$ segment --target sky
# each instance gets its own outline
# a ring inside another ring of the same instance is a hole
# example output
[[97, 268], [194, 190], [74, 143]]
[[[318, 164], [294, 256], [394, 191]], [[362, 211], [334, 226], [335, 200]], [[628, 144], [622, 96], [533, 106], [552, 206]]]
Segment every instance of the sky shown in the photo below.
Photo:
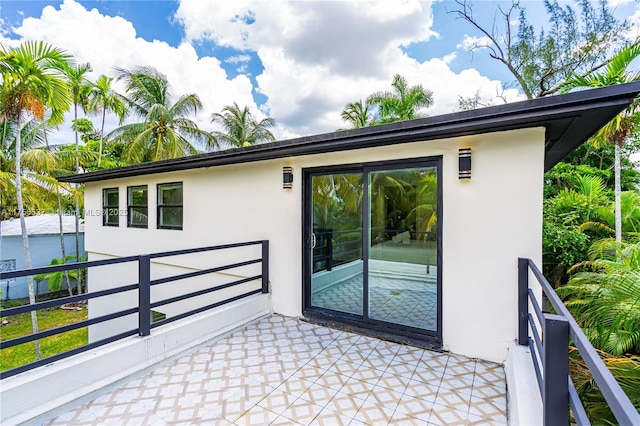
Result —
[[[227, 105], [248, 106], [257, 118], [273, 117], [278, 125], [272, 130], [278, 140], [333, 131], [348, 126], [339, 117], [347, 103], [363, 100], [371, 93], [389, 89], [394, 74], [402, 74], [411, 85], [420, 84], [433, 91], [434, 105], [423, 112], [431, 116], [458, 111], [458, 96], [469, 97], [478, 90], [484, 103], [495, 104], [504, 102], [497, 93], [511, 102], [525, 99], [504, 66], [489, 58], [486, 51], [468, 51], [469, 42], [481, 35], [470, 25], [447, 12], [457, 7], [453, 1], [386, 0], [335, 0], [313, 1], [241, 0], [106, 0], [91, 1], [69, 0], [0, 0], [0, 44], [13, 47], [26, 40], [43, 40], [72, 54], [79, 63], [90, 63], [92, 71], [88, 75], [92, 81], [102, 74], [114, 76], [116, 67], [130, 69], [139, 66], [153, 66], [167, 76], [174, 98], [196, 92], [204, 106], [194, 119], [204, 130], [216, 130], [209, 117]], [[618, 18], [626, 18], [640, 26], [640, 2], [636, 0], [608, 0]], [[489, 27], [492, 23], [498, 6], [511, 3], [475, 0], [474, 15]], [[545, 25], [546, 19], [542, 1], [521, 1], [530, 21], [537, 26]], [[71, 117], [68, 113], [68, 121], [50, 138], [53, 143], [71, 143], [74, 137], [69, 127]], [[116, 117], [109, 117], [105, 126], [106, 132], [118, 126]], [[100, 123], [99, 117], [90, 117], [97, 129]], [[628, 36], [636, 38], [638, 29], [634, 29]]]

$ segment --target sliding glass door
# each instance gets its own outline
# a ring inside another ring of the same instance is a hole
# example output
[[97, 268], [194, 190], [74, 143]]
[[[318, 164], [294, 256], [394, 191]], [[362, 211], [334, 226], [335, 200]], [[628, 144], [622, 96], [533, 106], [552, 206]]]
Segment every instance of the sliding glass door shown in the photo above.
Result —
[[305, 171], [305, 314], [326, 315], [383, 330], [440, 336], [440, 281], [439, 277], [440, 249], [440, 204], [439, 159], [420, 160], [327, 169], [327, 168]]

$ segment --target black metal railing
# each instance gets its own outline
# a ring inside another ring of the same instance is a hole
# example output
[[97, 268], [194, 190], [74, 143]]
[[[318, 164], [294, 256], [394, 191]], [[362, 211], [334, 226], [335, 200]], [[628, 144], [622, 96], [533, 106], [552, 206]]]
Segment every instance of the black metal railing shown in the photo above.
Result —
[[[569, 345], [570, 339], [578, 350], [614, 415], [620, 425], [640, 425], [640, 415], [602, 360], [577, 323], [533, 261], [525, 258], [518, 258], [518, 300], [519, 308], [518, 341], [519, 345], [529, 346], [543, 405], [543, 420], [545, 425], [569, 425], [569, 406], [573, 415], [573, 419], [577, 425], [591, 425], [569, 373]], [[542, 294], [554, 309], [556, 314], [545, 313], [534, 292], [529, 286], [529, 270], [533, 273], [541, 288]], [[530, 303], [538, 322], [529, 311]], [[543, 328], [540, 333], [537, 323]]]
[[[321, 229], [314, 232], [313, 262], [313, 273], [324, 270], [331, 271], [333, 267], [360, 259], [362, 259], [362, 229], [354, 229], [350, 230], [336, 231], [329, 229]], [[411, 238], [415, 240], [435, 241], [436, 237], [436, 232], [422, 232], [402, 230], [373, 228], [371, 231], [372, 235], [382, 235], [379, 239], [372, 236], [372, 244], [377, 244], [391, 240], [396, 236], [405, 232], [409, 232]], [[349, 238], [350, 233], [358, 236], [356, 238]]]
[[[138, 317], [138, 326], [106, 338], [11, 369], [0, 373], [0, 380], [32, 369], [133, 335], [148, 336], [151, 329], [255, 294], [269, 292], [269, 241], [264, 240], [156, 253], [151, 254], [83, 262], [13, 271], [1, 274], [3, 279], [8, 279], [55, 272], [134, 262], [138, 262], [138, 282], [118, 287], [71, 296], [0, 310], [0, 318], [44, 309], [130, 291], [138, 290], [138, 306], [20, 337], [0, 342], [0, 349], [7, 348], [137, 313]], [[151, 259], [230, 249], [261, 244], [261, 257], [232, 264], [151, 280]], [[261, 263], [261, 274], [214, 286], [151, 303], [151, 287], [176, 281], [237, 268], [257, 263]], [[151, 309], [192, 298], [242, 284], [261, 279], [261, 288], [247, 292], [152, 323]]]

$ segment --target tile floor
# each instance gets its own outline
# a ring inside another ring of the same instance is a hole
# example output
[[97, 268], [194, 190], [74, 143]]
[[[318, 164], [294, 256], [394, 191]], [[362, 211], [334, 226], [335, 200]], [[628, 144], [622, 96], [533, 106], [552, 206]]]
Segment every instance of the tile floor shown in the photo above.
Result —
[[[370, 280], [369, 304], [370, 308], [369, 316], [374, 319], [428, 330], [435, 331], [437, 323], [437, 302], [436, 283], [429, 280], [422, 281], [374, 276]], [[361, 274], [342, 282], [312, 293], [312, 305], [315, 306], [358, 315], [363, 315], [363, 279]]]
[[276, 315], [258, 320], [221, 339], [178, 358], [50, 421], [50, 425], [75, 424], [154, 425], [177, 424], [244, 425], [408, 425], [507, 424], [504, 370], [500, 365], [444, 353], [439, 353], [315, 325]]

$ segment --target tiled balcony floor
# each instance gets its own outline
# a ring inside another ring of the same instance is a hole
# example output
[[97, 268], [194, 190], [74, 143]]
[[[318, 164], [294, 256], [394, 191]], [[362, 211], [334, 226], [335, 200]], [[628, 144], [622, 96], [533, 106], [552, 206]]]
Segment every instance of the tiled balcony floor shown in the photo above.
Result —
[[[374, 319], [428, 330], [435, 331], [437, 322], [437, 298], [435, 282], [410, 280], [375, 276], [370, 278], [369, 303], [369, 316]], [[312, 305], [338, 311], [363, 315], [363, 279], [361, 274], [350, 279], [316, 292], [312, 293]]]
[[295, 319], [274, 315], [256, 321], [224, 338], [161, 366], [84, 405], [53, 419], [49, 424], [108, 424], [127, 425], [134, 424], [157, 425], [169, 424], [274, 425], [377, 425], [394, 424], [407, 425], [506, 424], [506, 394], [503, 368], [496, 364], [421, 349], [302, 322]]

